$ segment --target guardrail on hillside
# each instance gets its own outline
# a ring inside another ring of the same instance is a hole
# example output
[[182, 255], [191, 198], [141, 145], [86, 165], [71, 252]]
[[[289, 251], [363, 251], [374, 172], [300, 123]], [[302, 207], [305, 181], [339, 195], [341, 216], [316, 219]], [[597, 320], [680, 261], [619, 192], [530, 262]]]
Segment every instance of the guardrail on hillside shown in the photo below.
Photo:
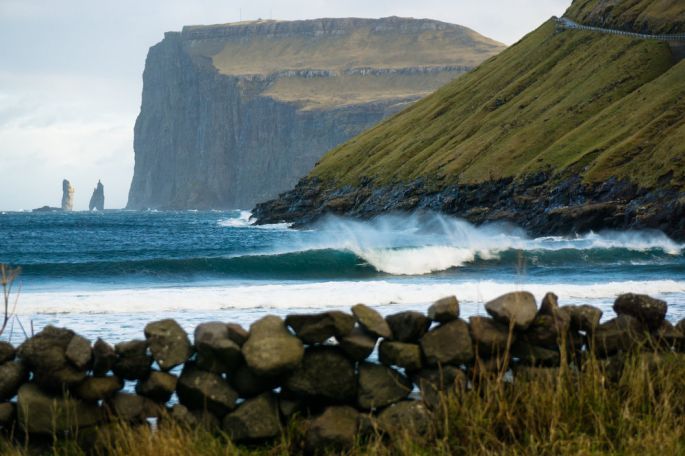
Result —
[[588, 31], [623, 36], [637, 39], [673, 42], [685, 42], [685, 34], [660, 34], [656, 35], [652, 34], [646, 34], [631, 32], [620, 30], [589, 26], [579, 24], [567, 18], [564, 17], [560, 18], [555, 18], [557, 25], [562, 28], [567, 29]]

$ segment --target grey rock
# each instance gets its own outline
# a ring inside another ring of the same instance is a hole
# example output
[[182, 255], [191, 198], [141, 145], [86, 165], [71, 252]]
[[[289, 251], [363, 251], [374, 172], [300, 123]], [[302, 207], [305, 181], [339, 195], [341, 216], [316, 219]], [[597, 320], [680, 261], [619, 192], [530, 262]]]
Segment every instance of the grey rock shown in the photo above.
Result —
[[537, 313], [537, 308], [535, 298], [530, 292], [512, 292], [499, 297], [485, 304], [486, 311], [496, 320], [508, 326], [512, 324], [516, 330], [523, 330], [527, 329], [534, 319]]
[[29, 373], [25, 365], [20, 362], [15, 361], [11, 361], [0, 365], [0, 401], [5, 401], [11, 399], [16, 395], [19, 388], [24, 382], [28, 380]]
[[334, 336], [345, 336], [349, 334], [354, 327], [355, 321], [354, 316], [338, 311], [325, 312], [327, 313], [311, 314], [288, 315], [285, 321], [286, 325], [292, 328], [296, 335], [307, 344], [319, 344], [324, 342]]
[[249, 332], [244, 329], [241, 325], [234, 323], [229, 323], [225, 326], [227, 326], [229, 339], [237, 344], [242, 347], [242, 346], [249, 336]]
[[422, 365], [422, 353], [419, 345], [407, 343], [384, 340], [379, 344], [379, 359], [381, 363], [389, 366], [393, 365], [402, 368], [408, 371], [415, 371], [421, 369]]
[[119, 377], [126, 380], [134, 380], [143, 379], [147, 377], [151, 371], [152, 357], [147, 354], [147, 342], [143, 340], [133, 340], [131, 341], [123, 342], [115, 345], [115, 351], [117, 358], [112, 368], [113, 372]]
[[279, 383], [281, 379], [277, 377], [264, 377], [257, 375], [246, 365], [242, 365], [229, 375], [229, 383], [242, 398], [251, 398], [274, 389]]
[[265, 440], [274, 438], [280, 435], [282, 428], [280, 420], [277, 401], [275, 397], [272, 393], [265, 393], [255, 398], [246, 400], [233, 412], [227, 415], [223, 418], [222, 425], [223, 430], [229, 435], [234, 442], [251, 442]]
[[616, 299], [613, 308], [617, 315], [630, 315], [646, 325], [651, 330], [656, 330], [665, 319], [668, 307], [666, 302], [646, 295], [628, 293], [621, 295]]
[[374, 350], [376, 345], [377, 337], [368, 334], [356, 326], [349, 335], [342, 337], [335, 337], [344, 352], [354, 361], [362, 361], [368, 358]]
[[315, 401], [319, 403], [338, 403], [353, 402], [356, 396], [356, 376], [354, 364], [336, 347], [316, 346], [306, 349], [302, 363], [288, 378], [285, 383], [285, 387], [291, 392], [304, 399]]
[[201, 427], [208, 431], [213, 433], [220, 429], [221, 423], [219, 419], [211, 413], [206, 411], [190, 410], [183, 405], [177, 403], [172, 406], [169, 412], [168, 417], [182, 426], [194, 430]]
[[557, 314], [560, 308], [558, 302], [558, 297], [556, 294], [549, 292], [544, 296], [538, 313], [542, 315], [546, 315], [553, 316]]
[[16, 351], [12, 344], [4, 341], [0, 341], [0, 364], [4, 364], [6, 362], [11, 361], [15, 359]]
[[111, 415], [123, 421], [131, 423], [136, 423], [143, 422], [147, 417], [145, 399], [141, 396], [123, 392], [118, 392], [111, 398], [106, 401], [106, 408]]
[[394, 340], [401, 342], [417, 342], [428, 330], [431, 324], [431, 320], [420, 312], [408, 311], [389, 315], [385, 318], [390, 327]]
[[99, 211], [104, 211], [104, 203], [105, 199], [104, 192], [104, 187], [100, 180], [99, 180], [95, 189], [94, 189], [93, 193], [89, 202], [89, 210], [93, 210], [95, 209]]
[[73, 206], [75, 189], [72, 185], [68, 179], [64, 179], [62, 185], [63, 192], [62, 194], [61, 209], [64, 211], [73, 211]]
[[307, 432], [305, 439], [305, 448], [307, 452], [314, 454], [319, 454], [329, 452], [343, 452], [352, 448], [356, 439], [360, 415], [358, 411], [351, 407], [347, 406], [332, 406], [325, 409], [323, 414], [312, 420]]
[[281, 394], [278, 399], [278, 404], [280, 413], [285, 419], [289, 419], [302, 410], [304, 405], [302, 400], [285, 396]]
[[570, 322], [570, 326], [571, 330], [590, 332], [594, 331], [597, 326], [599, 326], [603, 312], [599, 309], [593, 306], [587, 305], [583, 305], [579, 306], [564, 306], [560, 308], [560, 312], [568, 315]]
[[22, 385], [19, 390], [17, 404], [18, 422], [24, 431], [33, 434], [44, 434], [51, 435], [74, 431], [81, 428], [98, 425], [103, 419], [103, 412], [97, 405], [92, 404], [69, 397], [59, 396], [51, 396], [42, 391], [37, 385], [30, 383]]
[[59, 391], [64, 387], [68, 387], [80, 383], [85, 377], [85, 372], [73, 366], [66, 357], [66, 350], [74, 335], [71, 330], [46, 326], [43, 330], [21, 344], [16, 353], [35, 374], [36, 380], [43, 388], [54, 391]]
[[421, 339], [420, 344], [427, 363], [430, 365], [447, 364], [461, 364], [470, 362], [473, 358], [473, 351], [472, 340], [469, 331], [468, 325], [462, 320], [454, 320], [440, 326], [431, 330]]
[[460, 314], [460, 309], [458, 299], [454, 296], [448, 296], [437, 301], [428, 308], [428, 317], [432, 320], [441, 323], [445, 323], [459, 318]]
[[304, 354], [304, 346], [300, 340], [288, 332], [281, 318], [273, 316], [266, 316], [251, 325], [249, 338], [242, 347], [242, 351], [248, 366], [257, 374], [272, 377], [292, 371], [300, 364]]
[[351, 310], [356, 319], [364, 330], [370, 334], [379, 337], [388, 338], [392, 338], [392, 333], [390, 327], [383, 317], [375, 310], [363, 304], [354, 305]]
[[521, 340], [517, 340], [512, 347], [512, 356], [516, 358], [523, 364], [531, 366], [548, 366], [546, 367], [558, 366], [560, 361], [560, 355], [558, 351], [534, 345]]
[[117, 359], [116, 353], [113, 347], [100, 338], [98, 338], [93, 346], [93, 364], [92, 368], [94, 376], [104, 376], [112, 369]]
[[438, 368], [423, 369], [412, 376], [413, 382], [417, 385], [421, 393], [421, 396], [425, 404], [434, 409], [439, 407], [441, 403], [441, 395], [458, 394], [467, 386], [467, 376], [462, 370], [454, 366], [445, 365]]
[[228, 325], [218, 322], [211, 322], [198, 325], [194, 333], [195, 346], [198, 353], [198, 365], [202, 368], [206, 370], [218, 373], [231, 371], [238, 367], [243, 362], [243, 358], [240, 345], [239, 345], [229, 337], [229, 332]]
[[596, 328], [590, 341], [591, 347], [599, 357], [605, 357], [613, 355], [619, 352], [629, 352], [645, 341], [645, 333], [646, 329], [640, 321], [629, 315], [623, 314], [600, 325]]
[[138, 395], [146, 397], [155, 402], [162, 403], [168, 402], [176, 389], [178, 378], [174, 375], [166, 372], [152, 371], [150, 375], [147, 379], [138, 381], [135, 390]]
[[379, 414], [378, 419], [379, 429], [393, 437], [400, 437], [405, 433], [409, 433], [418, 439], [425, 438], [432, 433], [433, 429], [432, 416], [428, 408], [421, 401], [403, 401], [391, 405], [385, 409]]
[[16, 414], [16, 404], [8, 402], [0, 403], [0, 429], [4, 429], [7, 430], [11, 429], [15, 422]]
[[552, 314], [544, 314], [539, 312], [530, 326], [521, 336], [522, 339], [532, 344], [550, 348], [559, 346], [562, 338], [568, 335], [570, 327], [570, 319], [568, 314], [558, 311]]
[[226, 323], [214, 321], [216, 322], [208, 322], [199, 324], [195, 329], [194, 334], [194, 344], [197, 350], [205, 346], [212, 348], [217, 341], [228, 339], [228, 326]]
[[212, 413], [218, 417], [222, 417], [236, 407], [237, 394], [221, 376], [200, 370], [191, 364], [186, 364], [177, 383], [177, 393], [180, 403], [192, 410], [206, 410]]
[[366, 410], [381, 408], [406, 398], [412, 390], [412, 382], [406, 377], [395, 370], [385, 366], [368, 363], [361, 363], [359, 366], [359, 377], [357, 402], [359, 407]]
[[73, 390], [74, 395], [83, 400], [93, 402], [109, 398], [122, 389], [125, 383], [119, 378], [115, 376], [107, 376], [105, 377], [88, 377], [83, 382], [76, 386]]
[[79, 370], [86, 370], [92, 359], [92, 350], [89, 340], [79, 335], [75, 335], [68, 344], [65, 354], [66, 358]]
[[162, 370], [166, 371], [187, 361], [192, 353], [190, 342], [186, 333], [174, 319], [167, 319], [149, 323], [145, 327], [144, 332], [153, 358], [158, 364]]
[[473, 316], [469, 318], [469, 328], [471, 337], [477, 346], [479, 355], [487, 357], [505, 353], [508, 344], [513, 342], [516, 338], [513, 332], [510, 337], [508, 327], [498, 322], [491, 318], [480, 316]]

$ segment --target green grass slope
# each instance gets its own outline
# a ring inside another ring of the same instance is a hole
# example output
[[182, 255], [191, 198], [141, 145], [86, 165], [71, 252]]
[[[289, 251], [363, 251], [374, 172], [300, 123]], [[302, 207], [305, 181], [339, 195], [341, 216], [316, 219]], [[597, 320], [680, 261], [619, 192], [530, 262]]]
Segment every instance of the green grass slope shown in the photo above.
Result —
[[[634, 40], [622, 37], [577, 31], [558, 31], [551, 20], [518, 43], [394, 117], [328, 153], [309, 175], [320, 178], [329, 186], [353, 185], [365, 177], [380, 185], [403, 182], [424, 178], [437, 188], [458, 183], [475, 184], [501, 178], [520, 177], [544, 171], [560, 178], [579, 173], [586, 182], [600, 182], [611, 177], [629, 180], [645, 188], [666, 184], [685, 190], [685, 61], [675, 64], [667, 43]], [[569, 12], [580, 14], [600, 2], [576, 2]]]
[[680, 33], [685, 31], [685, 2], [681, 0], [582, 0], [574, 2], [565, 15], [583, 24], [643, 32], [660, 33]]

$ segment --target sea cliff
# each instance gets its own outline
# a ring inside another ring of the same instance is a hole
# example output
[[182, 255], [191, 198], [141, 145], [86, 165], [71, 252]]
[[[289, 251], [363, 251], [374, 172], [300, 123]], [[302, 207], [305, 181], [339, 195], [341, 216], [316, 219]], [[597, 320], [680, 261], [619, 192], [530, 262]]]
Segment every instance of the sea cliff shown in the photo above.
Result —
[[141, 111], [135, 126], [135, 168], [127, 207], [133, 209], [155, 208], [172, 209], [248, 208], [290, 188], [311, 169], [325, 152], [351, 138], [466, 72], [504, 47], [463, 27], [436, 21], [395, 18], [375, 19], [327, 19], [289, 22], [261, 21], [211, 26], [189, 26], [178, 32], [166, 33], [163, 41], [150, 49], [145, 66]]

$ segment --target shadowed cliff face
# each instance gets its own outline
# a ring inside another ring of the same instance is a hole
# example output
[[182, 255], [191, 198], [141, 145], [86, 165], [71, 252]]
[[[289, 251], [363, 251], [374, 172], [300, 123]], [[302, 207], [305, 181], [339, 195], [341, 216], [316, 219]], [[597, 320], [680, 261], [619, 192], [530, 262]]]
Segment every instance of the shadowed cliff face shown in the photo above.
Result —
[[433, 21], [389, 18], [378, 20], [349, 19], [287, 22], [274, 21], [201, 27], [185, 27], [182, 33], [168, 32], [163, 41], [151, 48], [146, 61], [141, 111], [135, 126], [135, 169], [127, 207], [133, 209], [155, 208], [170, 209], [248, 208], [291, 187], [310, 170], [325, 152], [353, 137], [467, 71], [477, 63], [497, 53], [503, 46], [465, 28]]

